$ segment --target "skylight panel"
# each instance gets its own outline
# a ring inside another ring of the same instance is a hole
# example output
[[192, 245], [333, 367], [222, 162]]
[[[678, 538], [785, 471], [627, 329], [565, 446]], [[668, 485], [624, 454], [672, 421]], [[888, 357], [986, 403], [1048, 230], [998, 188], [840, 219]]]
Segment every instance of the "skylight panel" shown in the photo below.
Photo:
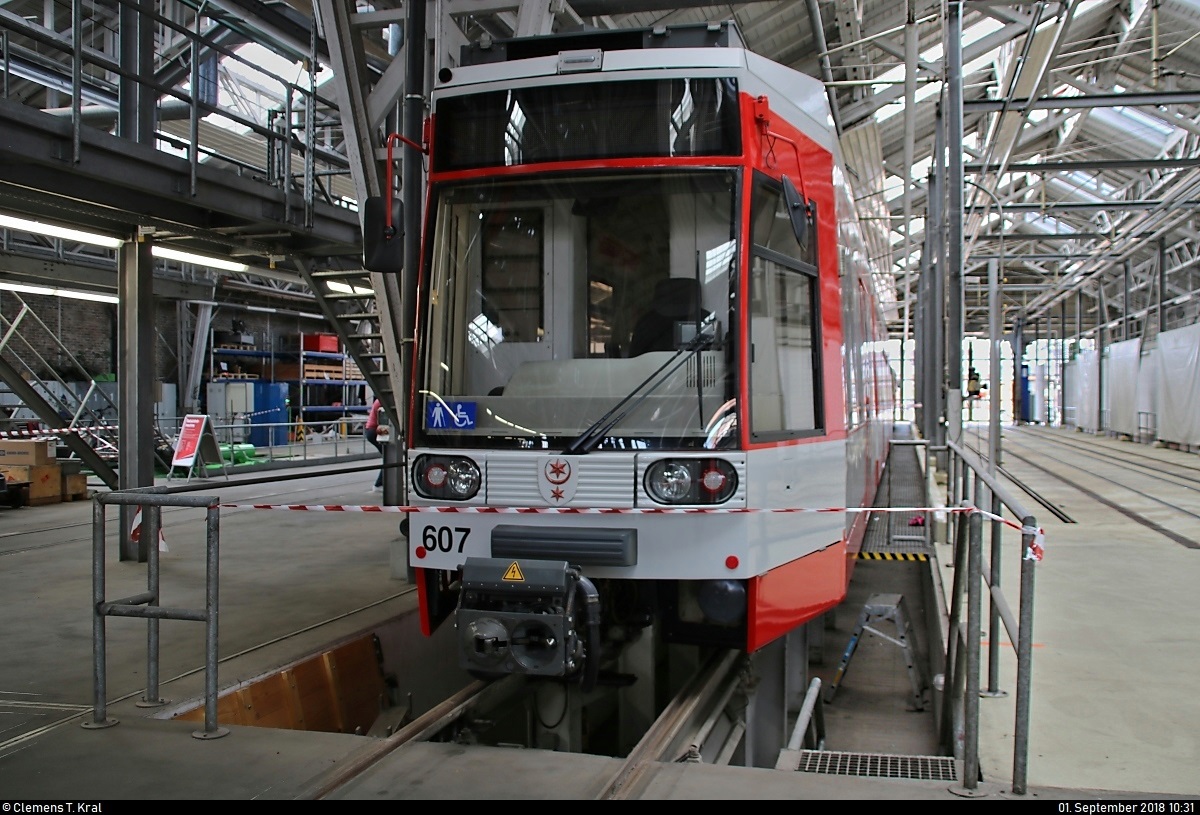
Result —
[[1075, 227], [1066, 222], [1054, 217], [1033, 212], [1019, 213], [1015, 225], [1016, 231], [1027, 232], [1049, 235], [1072, 235], [1079, 231]]
[[[914, 103], [916, 104], [940, 94], [944, 83], [938, 79], [918, 86], [914, 94]], [[977, 58], [964, 65], [962, 71], [963, 76], [982, 70], [994, 61], [998, 51], [994, 50], [986, 55]], [[904, 106], [903, 101], [886, 104], [875, 112], [875, 120], [880, 123], [903, 111]], [[873, 86], [876, 92], [882, 91], [887, 85], [882, 84]]]
[[1081, 189], [1085, 189], [1101, 196], [1112, 197], [1116, 194], [1117, 190], [1114, 186], [1106, 182], [1096, 174], [1079, 170], [1075, 170], [1064, 174], [1064, 178], [1075, 184]]
[[[925, 222], [924, 218], [912, 218], [908, 223], [910, 230], [910, 234], [915, 236], [923, 232], [925, 227]], [[890, 236], [890, 244], [894, 247], [904, 242], [905, 237], [902, 229], [892, 229]]]
[[1146, 129], [1156, 132], [1165, 138], [1173, 134], [1176, 128], [1156, 117], [1149, 115], [1138, 109], [1125, 106], [1114, 106], [1112, 110], [1128, 120], [1132, 126], [1142, 129]]

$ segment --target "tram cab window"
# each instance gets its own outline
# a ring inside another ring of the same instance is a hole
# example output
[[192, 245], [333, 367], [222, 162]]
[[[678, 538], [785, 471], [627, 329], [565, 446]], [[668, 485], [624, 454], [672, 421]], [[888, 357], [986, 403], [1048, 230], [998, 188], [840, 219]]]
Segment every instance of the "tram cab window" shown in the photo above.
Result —
[[750, 383], [750, 431], [755, 438], [785, 437], [815, 432], [822, 427], [820, 384], [815, 223], [810, 221], [805, 245], [800, 245], [781, 186], [765, 177], [756, 178], [752, 203], [750, 283], [750, 336], [752, 345]]
[[[428, 292], [421, 341], [424, 432], [447, 443], [564, 445], [653, 377], [662, 379], [612, 430], [611, 446], [702, 446], [707, 442], [707, 423], [714, 412], [733, 397], [734, 377], [726, 371], [732, 348], [721, 334], [729, 323], [730, 289], [736, 258], [733, 217], [737, 174], [727, 170], [598, 173], [587, 177], [553, 175], [465, 182], [435, 189]], [[657, 294], [674, 296], [677, 310], [667, 324], [667, 335], [647, 344], [637, 330], [639, 317]], [[689, 352], [672, 368], [663, 365], [699, 331], [715, 341]], [[461, 409], [459, 425], [432, 422], [435, 403]]]
[[487, 213], [484, 217], [484, 239], [482, 243], [481, 293], [484, 316], [499, 328], [511, 342], [537, 342], [544, 333], [544, 288], [542, 284], [542, 271], [545, 265], [544, 252], [544, 213], [538, 209], [515, 209]]

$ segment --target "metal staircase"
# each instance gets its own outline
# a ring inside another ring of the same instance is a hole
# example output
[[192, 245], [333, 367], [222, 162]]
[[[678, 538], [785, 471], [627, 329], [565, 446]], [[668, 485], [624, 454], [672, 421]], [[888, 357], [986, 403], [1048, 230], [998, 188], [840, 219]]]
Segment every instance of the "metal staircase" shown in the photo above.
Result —
[[354, 360], [374, 395], [380, 399], [386, 409], [394, 411], [397, 388], [393, 380], [384, 343], [384, 327], [391, 317], [379, 305], [387, 300], [386, 293], [381, 297], [378, 290], [386, 290], [387, 282], [378, 278], [384, 277], [364, 270], [316, 270], [305, 264], [299, 264], [301, 277], [312, 292], [320, 309], [339, 339], [345, 353]]
[[[108, 461], [116, 457], [117, 407], [108, 394], [57, 336], [17, 294], [6, 291], [6, 298], [13, 298], [20, 304], [16, 315], [10, 319], [0, 314], [3, 334], [0, 338], [0, 378], [48, 430], [39, 435], [55, 436], [111, 489], [117, 489], [117, 473]], [[23, 331], [35, 332], [41, 337], [49, 337], [56, 345], [57, 368], [51, 365], [23, 335]], [[79, 373], [80, 379], [69, 382], [61, 374], [59, 369], [72, 370]]]

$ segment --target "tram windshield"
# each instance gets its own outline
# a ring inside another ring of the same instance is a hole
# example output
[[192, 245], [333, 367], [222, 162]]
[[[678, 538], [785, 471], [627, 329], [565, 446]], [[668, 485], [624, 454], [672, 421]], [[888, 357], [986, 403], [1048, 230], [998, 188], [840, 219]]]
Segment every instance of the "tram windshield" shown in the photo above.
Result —
[[[430, 275], [422, 331], [422, 365], [418, 401], [418, 437], [428, 445], [563, 448], [599, 424], [606, 432], [587, 449], [716, 448], [734, 444], [730, 293], [736, 261], [734, 206], [737, 172], [723, 169], [476, 180], [434, 188]], [[600, 421], [619, 405], [614, 422]]]

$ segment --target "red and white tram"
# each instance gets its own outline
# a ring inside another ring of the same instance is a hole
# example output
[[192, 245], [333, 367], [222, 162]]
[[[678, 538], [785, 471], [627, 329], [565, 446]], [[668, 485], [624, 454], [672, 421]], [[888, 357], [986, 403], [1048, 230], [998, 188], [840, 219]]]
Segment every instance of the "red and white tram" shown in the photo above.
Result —
[[733, 24], [519, 39], [463, 48], [462, 66], [441, 72], [432, 91], [427, 215], [420, 274], [413, 384], [407, 407], [408, 517], [409, 546], [426, 634], [455, 616], [461, 666], [479, 674], [521, 673], [577, 679], [590, 688], [605, 663], [635, 638], [756, 651], [836, 606], [845, 596], [868, 516], [843, 510], [872, 502], [890, 439], [893, 382], [879, 350], [885, 334], [822, 83], [745, 50]]

